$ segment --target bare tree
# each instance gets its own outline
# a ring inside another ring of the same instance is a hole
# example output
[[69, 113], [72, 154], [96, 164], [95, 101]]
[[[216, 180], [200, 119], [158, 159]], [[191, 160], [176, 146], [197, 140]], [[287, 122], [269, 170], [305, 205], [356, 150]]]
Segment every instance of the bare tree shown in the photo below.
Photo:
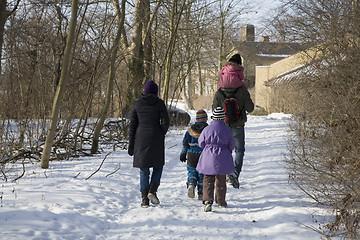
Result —
[[[1, 161], [14, 160], [28, 157], [41, 158], [41, 167], [47, 168], [50, 158], [68, 158], [79, 153], [87, 154], [86, 145], [114, 136], [105, 120], [107, 116], [114, 116], [120, 112], [122, 118], [128, 112], [135, 98], [141, 92], [145, 78], [153, 78], [159, 82], [160, 91], [166, 100], [179, 98], [182, 91], [190, 101], [197, 97], [195, 89], [198, 85], [202, 95], [204, 84], [202, 74], [202, 61], [217, 66], [217, 51], [219, 46], [218, 21], [218, 9], [214, 7], [215, 2], [187, 0], [180, 1], [164, 0], [151, 1], [143, 0], [128, 2], [127, 8], [122, 8], [122, 16], [129, 15], [119, 27], [113, 28], [116, 11], [109, 1], [77, 1], [78, 11], [76, 27], [74, 25], [74, 14], [69, 1], [29, 1], [21, 5], [19, 0], [5, 2], [1, 17], [7, 16], [2, 51], [2, 78], [0, 84], [0, 135], [0, 149]], [[229, 48], [231, 31], [226, 31], [224, 51]], [[116, 123], [110, 123], [121, 129], [119, 137], [126, 138], [126, 128]], [[100, 117], [98, 123], [92, 122], [92, 117]], [[11, 128], [14, 121], [17, 129]], [[117, 91], [112, 90], [115, 85]]]
[[20, 2], [20, 0], [17, 0], [12, 9], [10, 10], [7, 9], [8, 1], [6, 0], [0, 0], [0, 76], [2, 72], [1, 64], [2, 60], [2, 51], [3, 47], [4, 35], [5, 24], [7, 20], [17, 9]]
[[71, 53], [75, 36], [75, 29], [77, 20], [78, 4], [78, 0], [73, 0], [72, 2], [71, 19], [69, 29], [69, 33], [65, 50], [62, 63], [62, 67], [61, 76], [56, 92], [54, 99], [49, 128], [47, 134], [44, 148], [41, 159], [41, 165], [40, 163], [41, 168], [47, 169], [49, 166], [49, 160], [52, 146], [54, 140], [57, 123], [59, 111], [60, 106], [62, 98], [68, 78], [69, 68], [71, 57]]
[[94, 133], [91, 151], [92, 155], [98, 151], [98, 141], [100, 134], [102, 128], [106, 118], [109, 108], [111, 100], [111, 96], [113, 91], [114, 82], [116, 69], [115, 64], [120, 43], [125, 16], [125, 0], [122, 0], [121, 9], [118, 0], [113, 0], [112, 2], [114, 6], [118, 24], [117, 29], [116, 37], [113, 44], [111, 51], [110, 63], [108, 80], [107, 84], [106, 93], [106, 98], [105, 103], [98, 122], [94, 131]]
[[177, 40], [176, 35], [177, 31], [183, 11], [185, 7], [186, 1], [187, 0], [183, 0], [179, 8], [176, 0], [173, 0], [172, 2], [170, 18], [169, 40], [168, 43], [166, 50], [167, 54], [166, 53], [165, 73], [165, 77], [163, 89], [162, 98], [165, 102], [167, 105], [169, 94], [170, 83], [171, 73], [171, 67], [172, 59], [174, 52], [176, 41]]
[[157, 1], [157, 4], [152, 13], [150, 11], [150, 1], [146, 0], [136, 0], [135, 3], [132, 40], [129, 51], [129, 55], [127, 59], [128, 65], [128, 72], [129, 76], [128, 85], [128, 90], [126, 93], [126, 99], [127, 101], [123, 109], [123, 112], [128, 112], [137, 96], [141, 91], [146, 77], [151, 76], [151, 64], [152, 60], [151, 45], [151, 35], [150, 35], [153, 19], [156, 15], [162, 0]]

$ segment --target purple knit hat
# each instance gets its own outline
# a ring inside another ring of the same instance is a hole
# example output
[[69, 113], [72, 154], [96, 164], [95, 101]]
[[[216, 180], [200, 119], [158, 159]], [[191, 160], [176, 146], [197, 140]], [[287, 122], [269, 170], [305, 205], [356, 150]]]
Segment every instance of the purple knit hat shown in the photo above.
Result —
[[158, 93], [158, 85], [152, 80], [148, 80], [145, 85], [144, 89], [144, 93], [147, 94], [152, 94], [157, 95]]

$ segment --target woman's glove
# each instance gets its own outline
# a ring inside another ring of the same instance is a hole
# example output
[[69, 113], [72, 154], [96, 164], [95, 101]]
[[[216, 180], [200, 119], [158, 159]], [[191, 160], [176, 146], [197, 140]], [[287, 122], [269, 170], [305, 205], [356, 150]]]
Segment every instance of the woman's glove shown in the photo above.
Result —
[[180, 161], [182, 162], [186, 162], [186, 154], [181, 153], [180, 156]]
[[128, 154], [131, 156], [135, 155], [134, 154], [134, 147], [129, 145], [128, 150]]

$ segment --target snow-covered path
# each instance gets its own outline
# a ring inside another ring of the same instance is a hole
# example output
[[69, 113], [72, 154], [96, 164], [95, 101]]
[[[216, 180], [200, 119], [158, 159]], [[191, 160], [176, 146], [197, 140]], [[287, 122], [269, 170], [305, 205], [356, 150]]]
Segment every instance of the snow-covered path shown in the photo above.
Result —
[[[240, 190], [228, 186], [227, 196], [228, 208], [218, 208], [215, 204], [211, 213], [204, 213], [201, 201], [186, 197], [186, 164], [179, 161], [182, 139], [186, 129], [171, 129], [166, 138], [166, 163], [158, 195], [161, 202], [160, 206], [144, 209], [140, 208], [140, 194], [138, 188], [138, 169], [132, 168], [132, 160], [125, 150], [117, 150], [108, 156], [99, 172], [86, 180], [98, 167], [110, 149], [96, 157], [75, 159], [71, 161], [51, 162], [48, 170], [40, 169], [38, 163], [26, 165], [26, 175], [16, 182], [3, 182], [1, 190], [0, 225], [1, 239], [149, 239], [279, 239], [320, 239], [319, 235], [305, 226], [319, 226], [313, 219], [323, 219], [318, 213], [322, 210], [313, 206], [311, 200], [305, 197], [299, 190], [288, 184], [288, 177], [283, 165], [284, 155], [286, 148], [286, 123], [282, 120], [287, 117], [282, 114], [267, 116], [249, 116], [246, 128], [246, 150], [243, 171], [240, 178], [241, 184]], [[9, 180], [22, 173], [22, 165], [13, 165], [11, 172], [7, 172]], [[113, 173], [119, 166], [120, 170]]]

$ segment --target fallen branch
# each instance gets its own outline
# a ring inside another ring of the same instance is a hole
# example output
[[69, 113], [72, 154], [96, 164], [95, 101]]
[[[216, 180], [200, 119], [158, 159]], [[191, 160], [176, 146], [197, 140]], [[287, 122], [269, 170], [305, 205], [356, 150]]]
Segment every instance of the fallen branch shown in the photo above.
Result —
[[72, 178], [76, 178], [82, 173], [80, 172], [75, 176]]
[[118, 164], [117, 170], [116, 168], [114, 172], [113, 170], [113, 172], [106, 175], [106, 177], [107, 177], [115, 173], [119, 170], [120, 170], [121, 166], [121, 164]]
[[176, 145], [173, 145], [167, 148], [170, 149], [178, 145], [179, 144], [174, 144]]
[[100, 165], [97, 170], [93, 172], [90, 176], [85, 179], [86, 180], [90, 179], [90, 178], [100, 170], [108, 155], [109, 155], [113, 152], [108, 152], [110, 153], [106, 154]]
[[1, 173], [3, 174], [5, 182], [7, 182], [7, 177], [4, 171], [2, 170], [0, 170]]
[[22, 161], [23, 170], [22, 174], [13, 180], [12, 182], [14, 182], [23, 177], [25, 173], [25, 160]]

